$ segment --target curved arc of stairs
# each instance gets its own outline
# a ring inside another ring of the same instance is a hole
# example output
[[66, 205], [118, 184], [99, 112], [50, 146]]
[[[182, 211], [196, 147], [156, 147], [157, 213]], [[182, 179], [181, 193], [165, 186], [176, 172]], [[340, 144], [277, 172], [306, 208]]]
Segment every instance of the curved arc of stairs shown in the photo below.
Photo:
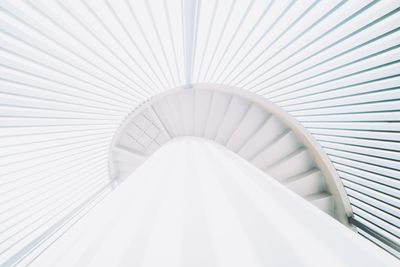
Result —
[[298, 122], [282, 109], [264, 98], [243, 90], [229, 86], [210, 84], [196, 84], [188, 88], [180, 87], [154, 97], [143, 103], [127, 116], [117, 131], [111, 144], [109, 155], [110, 177], [117, 183], [121, 182], [156, 150], [171, 139], [187, 136], [195, 136], [214, 141], [233, 151], [307, 200], [345, 225], [349, 225], [348, 219], [353, 213], [341, 181], [326, 154], [310, 134]]

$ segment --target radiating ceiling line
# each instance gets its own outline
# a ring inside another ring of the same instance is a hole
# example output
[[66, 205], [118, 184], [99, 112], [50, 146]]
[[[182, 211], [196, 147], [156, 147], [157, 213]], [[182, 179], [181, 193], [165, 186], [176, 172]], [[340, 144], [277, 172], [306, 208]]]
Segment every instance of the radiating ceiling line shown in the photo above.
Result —
[[24, 247], [21, 252], [8, 259], [5, 265], [10, 266], [15, 264], [19, 262], [27, 256], [29, 251], [30, 251], [36, 246], [41, 245], [42, 241], [48, 239], [53, 235], [64, 225], [74, 217], [78, 215], [81, 210], [82, 210], [89, 204], [105, 191], [108, 191], [108, 184], [107, 184], [101, 188], [97, 192], [87, 199], [80, 205], [73, 210], [68, 213], [62, 220], [55, 224], [39, 237]]
[[[89, 81], [83, 79], [75, 75], [72, 75], [64, 71], [54, 68], [47, 64], [40, 62], [42, 61], [35, 60], [14, 52], [3, 47], [2, 46], [2, 50], [7, 51], [7, 52], [16, 56], [32, 62], [36, 64], [52, 70], [58, 72], [62, 74], [78, 80], [96, 87], [100, 88], [104, 91], [108, 92], [106, 88], [97, 84], [92, 83]], [[113, 85], [84, 70], [80, 68], [77, 68], [73, 65], [69, 63], [64, 60], [62, 60], [62, 62], [79, 70], [86, 73], [91, 76], [102, 81], [107, 84], [113, 86]], [[45, 54], [46, 54], [59, 60], [61, 60], [60, 59], [45, 52]], [[145, 98], [146, 96], [139, 94], [138, 94], [140, 97]], [[125, 97], [125, 96], [115, 93], [123, 98]], [[128, 92], [122, 89], [120, 90], [126, 93]], [[40, 49], [39, 51], [43, 52], [44, 51]], [[129, 93], [130, 96], [132, 96], [132, 93]], [[34, 47], [29, 44], [28, 45], [32, 47]], [[16, 39], [21, 40], [12, 36]], [[148, 94], [147, 97], [149, 96]]]
[[[42, 31], [36, 28], [33, 28], [33, 24], [29, 24], [21, 20], [13, 14], [11, 13], [3, 7], [1, 7], [2, 10], [11, 16], [15, 19], [22, 23], [26, 26], [36, 30], [36, 31], [50, 40], [54, 42], [67, 51], [71, 53], [102, 72], [104, 74], [111, 77], [125, 86], [129, 86], [128, 84], [122, 81], [111, 74], [111, 73], [107, 72], [83, 57], [82, 56], [82, 55], [75, 52], [64, 45], [56, 39], [50, 37]], [[49, 53], [49, 52], [37, 46], [36, 46], [30, 42], [29, 45], [39, 50], [40, 51], [45, 53], [60, 60], [65, 63], [66, 62], [62, 58]], [[17, 39], [23, 41], [28, 44], [26, 39], [23, 40], [19, 38], [15, 35], [13, 34], [12, 36]], [[74, 36], [69, 33], [70, 32], [64, 31], [72, 37], [74, 38]], [[96, 75], [95, 78], [99, 79], [103, 81], [105, 81], [97, 76]], [[83, 70], [77, 66], [74, 66], [77, 68], [81, 70]], [[2, 29], [2, 32], [6, 33], [7, 32]], [[123, 89], [122, 89], [117, 86], [116, 87], [123, 91]], [[65, 29], [61, 28], [59, 28], [63, 30]], [[6, 34], [10, 34], [12, 33], [8, 33]], [[69, 64], [71, 63], [67, 63], [65, 64]], [[57, 25], [58, 27], [58, 24], [54, 24]], [[71, 66], [73, 66], [72, 63]], [[111, 85], [114, 86], [116, 85]]]
[[[28, 199], [13, 206], [1, 213], [6, 213], [9, 211], [13, 211], [27, 202], [31, 204], [22, 210], [18, 211], [3, 220], [2, 219], [2, 223], [9, 221], [17, 216], [25, 214], [26, 211], [34, 211], [30, 215], [23, 218], [18, 221], [19, 224], [23, 222], [27, 218], [28, 218], [32, 215], [36, 215], [37, 211], [36, 207], [40, 202], [54, 197], [63, 198], [67, 197], [72, 196], [76, 189], [81, 189], [82, 187], [81, 183], [87, 182], [92, 180], [91, 175], [94, 177], [98, 175], [103, 171], [104, 165], [98, 162], [98, 164], [94, 165], [93, 164], [94, 168], [83, 172], [86, 176], [85, 179], [67, 180], [56, 185], [58, 186], [49, 187], [47, 188], [54, 190], [61, 187], [61, 190], [54, 191], [52, 194], [40, 199], [40, 201], [31, 201], [36, 200], [38, 196], [43, 196], [43, 192], [38, 192], [34, 189], [40, 189], [41, 186], [35, 188], [30, 191], [25, 192], [25, 194], [38, 193]], [[74, 183], [76, 186], [76, 188], [68, 188], [68, 190], [65, 190], [64, 186], [69, 183]], [[0, 232], [2, 235], [16, 225], [14, 224], [4, 229]], [[64, 191], [68, 191], [64, 195], [60, 195], [60, 193], [66, 192]], [[40, 209], [45, 211], [46, 207], [45, 206]], [[52, 204], [56, 203], [53, 198]], [[1, 243], [5, 242], [7, 240], [2, 240]], [[44, 184], [47, 185], [53, 181]], [[66, 174], [64, 177], [68, 177]]]
[[[145, 89], [141, 87], [138, 87], [147, 93], [147, 94], [151, 94], [151, 91], [154, 86], [157, 86], [153, 80], [149, 75], [141, 66], [131, 54], [127, 48], [120, 42], [109, 28], [103, 21], [95, 11], [93, 11], [91, 7], [84, 1], [81, 1], [84, 5], [97, 20], [119, 46], [125, 53], [135, 64], [142, 72], [153, 84], [154, 85], [151, 85], [141, 78], [141, 75], [136, 73], [134, 70], [129, 67], [136, 76], [140, 78], [141, 81], [145, 84], [148, 89]], [[131, 94], [133, 93], [132, 90], [130, 90]], [[123, 61], [122, 58], [121, 61]]]
[[[39, 198], [57, 193], [59, 189], [72, 190], [81, 179], [88, 178], [87, 183], [107, 183], [111, 179], [107, 168], [108, 150], [114, 132], [127, 114], [157, 94], [178, 86], [184, 86], [190, 72], [190, 82], [219, 83], [238, 86], [262, 95], [283, 108], [303, 125], [315, 138], [328, 154], [345, 186], [354, 209], [354, 218], [366, 227], [358, 229], [361, 234], [396, 255], [392, 247], [378, 240], [376, 235], [393, 236], [388, 227], [385, 232], [386, 221], [396, 224], [398, 209], [393, 200], [400, 187], [397, 157], [400, 128], [398, 105], [400, 101], [399, 47], [398, 40], [400, 7], [396, 1], [365, 0], [358, 2], [336, 0], [331, 2], [314, 1], [214, 0], [210, 1], [188, 0], [193, 4], [188, 14], [184, 0], [156, 0], [152, 2], [121, 0], [86, 1], [72, 0], [67, 2], [14, 0], [1, 2], [0, 7], [0, 163], [2, 175], [0, 202], [18, 195], [18, 202], [24, 199], [23, 192], [31, 192], [26, 198], [42, 193], [19, 207], [23, 212], [13, 219], [21, 218], [40, 208], [43, 215], [47, 205], [59, 205], [49, 199], [40, 203]], [[60, 230], [41, 241], [37, 248], [22, 256], [21, 263], [30, 262], [75, 220], [75, 218]], [[177, 113], [170, 125], [179, 126], [184, 117], [170, 101], [155, 114], [160, 119], [168, 112]], [[8, 255], [15, 254], [49, 226], [43, 226], [20, 242]], [[28, 217], [16, 227], [26, 227], [26, 231], [32, 230], [30, 224], [35, 217]], [[137, 132], [132, 131], [130, 142], [141, 141]], [[218, 103], [218, 94], [203, 100]], [[99, 169], [99, 175], [87, 177], [94, 168]], [[204, 106], [204, 114], [210, 114], [210, 102]], [[94, 188], [87, 191], [87, 197], [99, 192]], [[0, 239], [6, 236], [1, 233], [8, 221], [0, 225]], [[186, 131], [178, 127], [170, 136]], [[184, 104], [193, 98], [183, 97], [179, 101]], [[10, 206], [0, 205], [0, 214]], [[190, 13], [191, 23], [187, 22], [184, 17]], [[1, 254], [0, 265], [8, 258]], [[58, 197], [68, 197], [61, 190]], [[209, 123], [215, 119], [211, 116], [206, 116]], [[190, 58], [190, 71], [185, 67]], [[184, 38], [192, 36], [191, 42]], [[143, 138], [150, 137], [146, 131]], [[197, 129], [206, 133], [208, 129]]]
[[[107, 189], [107, 185], [96, 193], [93, 198], [89, 199], [81, 209], [72, 216], [69, 217], [58, 227], [56, 229], [52, 234], [42, 239], [36, 246], [36, 247], [31, 249], [31, 252], [35, 251], [37, 253], [30, 258], [26, 265], [32, 264], [41, 254], [52, 245], [61, 237], [73, 226], [82, 218], [88, 213], [108, 195], [111, 191]], [[27, 253], [21, 257], [14, 263], [18, 264], [22, 261], [32, 255]], [[58, 236], [46, 244], [45, 242], [56, 235], [56, 234], [61, 231]], [[45, 247], [38, 251], [38, 247], [39, 247], [45, 243]]]
[[[317, 20], [301, 32], [294, 38], [274, 54], [275, 55], [276, 55], [281, 52], [292, 44], [308, 32], [327, 18], [336, 12], [341, 7], [347, 2], [345, 1], [341, 1], [327, 12], [324, 14]], [[238, 66], [244, 59], [241, 59], [241, 60], [237, 66], [228, 73], [223, 81], [224, 82], [226, 82], [226, 80], [235, 70]], [[238, 77], [235, 76], [227, 83], [230, 84]], [[243, 68], [244, 70], [247, 68]], [[261, 39], [257, 40], [260, 41]], [[257, 43], [258, 42], [254, 43], [257, 44]]]
[[[81, 99], [86, 100], [84, 101], [96, 102], [102, 104], [108, 105], [107, 110], [119, 112], [124, 112], [124, 109], [118, 109], [118, 107], [116, 107], [110, 103], [105, 102], [91, 99], [85, 97], [58, 91], [50, 89], [43, 87], [41, 87], [18, 81], [10, 80], [2, 78], [0, 78], [0, 81], [4, 81], [9, 83], [16, 87], [16, 85], [22, 85], [22, 86], [30, 89], [31, 91], [36, 89], [37, 90], [43, 91], [50, 92], [54, 94], [68, 96], [75, 98], [76, 100]], [[8, 88], [4, 88], [1, 89], [1, 93], [10, 94], [17, 95], [15, 96], [20, 96], [29, 97], [29, 95], [18, 94], [6, 92], [4, 91], [11, 86], [6, 87]], [[86, 106], [92, 108], [103, 109], [101, 110], [105, 109], [99, 106], [87, 105], [80, 103], [75, 103], [75, 105], [79, 105]], [[47, 97], [46, 101], [53, 101], [53, 99]], [[68, 104], [74, 104], [71, 102], [61, 101]], [[34, 98], [41, 99], [35, 96], [31, 99], [36, 99]], [[56, 100], [53, 102], [61, 102], [60, 100]]]
[[[400, 60], [395, 60], [386, 63], [358, 71], [335, 78], [334, 78], [320, 82], [313, 84], [310, 86], [304, 86], [299, 88], [298, 87], [296, 92], [298, 92], [302, 90], [307, 89], [321, 85], [326, 84], [330, 82], [339, 80], [361, 74], [371, 71], [394, 65], [400, 62]], [[284, 93], [278, 94], [272, 97], [273, 98], [277, 98], [291, 93], [293, 92], [287, 92], [289, 93]], [[288, 100], [287, 98], [283, 100]]]
[[[252, 35], [259, 24], [263, 19], [270, 9], [274, 2], [274, 0], [271, 0], [265, 8], [262, 13], [259, 17], [256, 22], [253, 26], [249, 31], [246, 36], [240, 44], [233, 54], [238, 54], [238, 52], [242, 49], [244, 45], [248, 40], [250, 36], [251, 35]], [[231, 57], [229, 61], [224, 65], [226, 66], [222, 68], [222, 70], [216, 80], [218, 82], [223, 74], [233, 61], [234, 57]], [[223, 84], [225, 83], [225, 79], [229, 76], [229, 74], [220, 82]]]
[[254, 0], [253, 0], [251, 1], [250, 1], [246, 8], [246, 9], [241, 18], [239, 22], [236, 27], [234, 32], [230, 39], [229, 38], [228, 44], [225, 48], [211, 75], [209, 79], [210, 81], [214, 81], [214, 76], [219, 68], [220, 65], [222, 61], [225, 57], [227, 52], [230, 48], [233, 43], [233, 41], [237, 35], [239, 31], [239, 30], [247, 17], [255, 2]]
[[135, 12], [131, 4], [131, 2], [130, 0], [126, 0], [129, 10], [133, 17], [135, 22], [139, 29], [146, 43], [148, 48], [149, 48], [152, 55], [164, 78], [167, 86], [171, 88], [172, 86], [165, 73], [153, 49], [146, 35], [140, 22], [137, 17]]
[[[320, 1], [315, 1], [310, 5], [296, 18], [285, 28], [281, 31], [281, 33], [272, 40], [258, 55], [259, 56], [254, 57], [243, 69], [246, 70], [250, 66], [262, 55], [271, 47], [278, 41], [294, 26], [302, 20], [303, 20], [306, 15], [316, 7], [319, 2]], [[270, 29], [273, 29], [280, 20], [280, 18], [285, 16], [288, 11], [289, 13], [291, 5], [277, 18], [277, 19], [270, 27], [266, 33], [266, 37]], [[238, 84], [242, 83], [245, 78], [241, 79], [236, 83]], [[242, 86], [248, 88], [248, 86], [249, 82], [248, 82]], [[256, 70], [260, 67], [265, 64], [261, 64], [261, 65], [255, 68]], [[240, 72], [237, 76], [241, 76]], [[252, 89], [253, 87], [249, 88]]]
[[[111, 97], [102, 94], [96, 93], [91, 92], [90, 90], [84, 89], [80, 87], [74, 86], [67, 83], [65, 83], [56, 79], [49, 78], [45, 76], [40, 76], [36, 74], [33, 72], [31, 72], [16, 68], [3, 64], [0, 63], [0, 66], [25, 74], [41, 79], [64, 86], [72, 88], [86, 92], [92, 95], [100, 96], [101, 97], [105, 99], [111, 99], [109, 98]], [[125, 103], [127, 106], [129, 102], [126, 102], [120, 99], [115, 99], [111, 98], [113, 100], [117, 103]], [[91, 100], [94, 101], [100, 102], [99, 100]], [[102, 102], [108, 104], [110, 104], [109, 103], [101, 101]]]
[[[232, 74], [247, 57], [253, 52], [255, 48], [269, 33], [274, 27], [282, 18], [291, 9], [295, 3], [295, 1], [294, 0], [289, 2], [289, 3], [285, 8], [273, 21], [253, 45], [234, 67], [227, 75], [223, 81], [223, 83], [225, 83], [227, 78], [228, 77]], [[242, 70], [245, 70], [251, 63], [247, 64]], [[229, 83], [227, 84], [232, 84], [232, 81], [236, 79], [236, 75]], [[237, 75], [240, 75], [241, 71], [240, 73]]]
[[[75, 37], [68, 29], [64, 27], [50, 16], [45, 13], [39, 8], [31, 2], [27, 1], [26, 3], [33, 9], [39, 13], [42, 16], [48, 19], [51, 23], [55, 25], [60, 29], [86, 48], [88, 50], [95, 54], [99, 58], [105, 62], [111, 67], [123, 76], [128, 80], [133, 83], [140, 88], [140, 85], [135, 81], [114, 65], [93, 49], [82, 41]], [[112, 54], [114, 54], [102, 41], [95, 35], [73, 14], [64, 6], [60, 2], [54, 1], [54, 3], [59, 3], [59, 7], [65, 12], [71, 16], [81, 27], [85, 29], [85, 31], [95, 38], [99, 42]], [[126, 66], [128, 64], [124, 63], [122, 64]], [[121, 60], [118, 56], [117, 59]], [[128, 84], [125, 85], [129, 86]]]
[[[350, 96], [340, 97], [343, 98], [351, 98], [355, 99], [355, 97], [370, 97], [372, 93], [378, 96], [379, 95], [380, 96], [386, 92], [388, 96], [388, 98], [387, 99], [377, 100], [363, 100], [359, 102], [353, 103], [353, 102], [341, 104], [328, 104], [323, 107], [330, 108], [344, 107], [355, 106], [360, 106], [368, 104], [377, 104], [381, 103], [384, 104], [388, 102], [396, 102], [400, 100], [400, 98], [396, 98], [396, 94], [394, 99], [393, 97], [392, 99], [391, 93], [397, 92], [397, 89], [400, 89], [399, 85], [398, 87], [386, 88], [383, 90], [378, 90], [370, 92], [367, 92], [349, 95]], [[321, 105], [316, 107], [310, 107], [309, 109], [305, 108], [291, 108], [290, 110], [291, 112], [302, 111], [317, 110], [321, 109]], [[329, 103], [329, 100], [334, 100], [339, 98], [331, 98], [324, 101]], [[313, 101], [316, 102], [321, 102], [319, 101]]]
[[[19, 189], [23, 189], [24, 186], [43, 182], [49, 180], [49, 178], [53, 178], [49, 181], [52, 182], [62, 180], [62, 178], [66, 177], [70, 174], [71, 174], [80, 170], [81, 167], [85, 167], [84, 162], [80, 162], [76, 163], [75, 161], [71, 160], [71, 161], [63, 164], [63, 166], [69, 166], [60, 170], [66, 170], [70, 171], [63, 175], [58, 177], [54, 179], [53, 176], [55, 174], [57, 174], [57, 172], [53, 172], [52, 174], [44, 176], [39, 179], [32, 181], [27, 182], [23, 184], [16, 185], [12, 187], [10, 186], [12, 182], [6, 183], [2, 183], [2, 187], [6, 185], [10, 188], [6, 188], [1, 194], [6, 195], [14, 192]], [[89, 157], [85, 158], [87, 163], [96, 163], [93, 161], [99, 162], [104, 159], [105, 159], [105, 155], [99, 156], [101, 155], [96, 155]], [[17, 182], [17, 181], [22, 179], [25, 177], [21, 177], [21, 178], [13, 182]], [[79, 169], [73, 169], [77, 167], [79, 165]], [[72, 163], [70, 162], [74, 163], [76, 164], [70, 164]]]
[[196, 15], [196, 8], [197, 10], [199, 0], [182, 0], [183, 6], [184, 27], [185, 33], [184, 31], [185, 43], [184, 45], [185, 49], [185, 83], [189, 86], [192, 82], [193, 59], [194, 53], [194, 47], [195, 35], [194, 37], [197, 22]]
[[[290, 59], [290, 58], [304, 49], [305, 49], [322, 38], [326, 36], [330, 33], [337, 30], [346, 23], [352, 20], [364, 12], [369, 9], [379, 1], [374, 1], [369, 4], [361, 8], [340, 22], [318, 36], [300, 48], [296, 50], [286, 57], [275, 64], [271, 66], [266, 70], [259, 75], [264, 75], [277, 66], [285, 62]], [[288, 43], [287, 46], [282, 47], [282, 48], [272, 55], [261, 64], [266, 65], [269, 61], [280, 53], [285, 49], [292, 43]], [[327, 47], [331, 47], [336, 44], [352, 36], [352, 34], [349, 34], [335, 42]], [[317, 52], [302, 60], [301, 62], [310, 58], [325, 50], [326, 49], [322, 49]], [[355, 31], [352, 33], [356, 33], [359, 31]], [[372, 23], [367, 24], [372, 26]], [[361, 28], [358, 30], [362, 31]], [[288, 68], [292, 66], [286, 67]], [[365, 27], [368, 28], [369, 26]]]
[[211, 54], [211, 58], [208, 66], [206, 69], [203, 80], [207, 80], [207, 78], [211, 65], [214, 60], [216, 56], [216, 52], [217, 52], [223, 36], [224, 36], [226, 28], [226, 27], [233, 12], [232, 12], [235, 6], [236, 2], [236, 0], [233, 0], [230, 6], [229, 7], [228, 14], [225, 19], [223, 23], [222, 30], [219, 36], [212, 53]]
[[148, 13], [150, 17], [151, 23], [156, 34], [157, 38], [158, 41], [162, 51], [162, 54], [166, 63], [168, 67], [168, 69], [172, 83], [173, 84], [177, 84], [177, 82], [172, 72], [172, 68], [171, 67], [165, 51], [164, 46], [161, 40], [160, 34], [157, 27], [156, 28], [154, 17], [152, 13], [151, 9], [148, 2], [146, 1], [145, 0], [145, 5]]
[[[175, 43], [174, 39], [175, 37], [172, 30], [170, 15], [169, 16], [168, 0], [163, 0], [163, 5], [167, 21], [169, 37], [170, 37], [169, 40], [171, 44], [172, 48], [175, 66], [176, 74], [178, 75], [177, 79], [179, 80], [179, 75], [180, 73], [178, 63], [177, 52], [174, 43]], [[176, 84], [179, 84], [178, 80]], [[199, 1], [200, 3], [200, 0]]]
[[[305, 98], [307, 97], [325, 93], [329, 92], [333, 92], [337, 90], [340, 90], [358, 86], [362, 86], [381, 81], [395, 78], [400, 77], [400, 74], [395, 74], [393, 75], [388, 76], [377, 78], [379, 79], [374, 79], [360, 82], [334, 88], [333, 88], [326, 90], [322, 90], [318, 92], [306, 93], [304, 93], [301, 97]], [[286, 98], [286, 99], [282, 101], [282, 106], [283, 106], [287, 107], [292, 105], [285, 105], [284, 102], [290, 100], [297, 99], [300, 97], [295, 97], [291, 98]], [[309, 102], [305, 102], [306, 104], [309, 103], [322, 101], [320, 100], [314, 100], [316, 101]], [[370, 92], [366, 92], [367, 95]], [[291, 104], [294, 105], [298, 105], [296, 104]], [[340, 96], [340, 98], [342, 97], [344, 96]], [[331, 98], [334, 99], [336, 98]]]
[[[13, 183], [18, 182], [25, 179], [29, 179], [31, 175], [36, 175], [49, 170], [56, 169], [57, 171], [47, 176], [39, 178], [46, 178], [51, 176], [52, 175], [57, 174], [58, 171], [68, 170], [68, 168], [63, 169], [59, 170], [56, 168], [65, 166], [71, 162], [76, 162], [77, 160], [78, 159], [74, 158], [66, 162], [53, 166], [50, 167], [46, 169], [35, 172], [33, 172], [30, 174], [21, 176], [11, 180], [7, 181], [3, 181], [0, 185], [3, 186], [7, 186]], [[83, 159], [88, 160], [95, 157], [96, 153], [102, 152], [100, 148], [94, 148], [96, 149], [88, 150], [74, 154], [73, 156], [80, 155], [81, 155]], [[91, 152], [92, 153], [87, 153], [87, 152]]]
[[[357, 30], [341, 38], [335, 42], [319, 50], [301, 61], [289, 66], [280, 73], [282, 73], [303, 62], [317, 55], [338, 44], [359, 33], [381, 21], [384, 19], [389, 17], [397, 13], [400, 9], [400, 8], [396, 8], [398, 9], [393, 10], [385, 15], [360, 28]], [[261, 83], [265, 82], [265, 80], [261, 82], [252, 87], [253, 88], [260, 85]]]
[[[88, 105], [80, 103], [79, 104], [72, 102], [59, 100], [48, 98], [29, 96], [12, 92], [7, 91], [2, 88], [3, 91], [0, 91], [0, 94], [8, 96], [13, 97], [24, 99], [36, 100], [41, 101], [53, 103], [57, 103], [75, 106], [77, 108], [81, 107], [85, 107], [89, 109], [90, 110], [94, 109], [95, 110], [99, 110], [104, 111], [104, 109], [97, 106], [92, 105]], [[106, 109], [109, 111], [115, 111], [117, 114], [123, 112], [122, 110], [115, 110], [111, 108]], [[98, 113], [92, 112], [92, 114], [104, 115], [115, 116], [114, 114], [100, 113]], [[68, 111], [72, 111], [70, 110], [55, 109], [53, 110]], [[46, 109], [50, 110], [52, 109], [46, 108], [39, 108], [46, 110]], [[18, 107], [18, 105], [14, 105], [14, 106]], [[25, 107], [22, 104], [21, 107]], [[10, 87], [12, 86], [7, 86]], [[79, 111], [74, 111], [77, 112]]]
[[[372, 39], [354, 47], [344, 51], [318, 63], [310, 66], [297, 72], [270, 84], [269, 84], [264, 87], [268, 87], [273, 86], [293, 77], [319, 66], [344, 55], [351, 52], [363, 47], [364, 46], [372, 43], [399, 31], [400, 28], [395, 28], [397, 29], [392, 30]], [[272, 77], [265, 80], [263, 81], [265, 82], [271, 79]], [[277, 76], [279, 75], [278, 73]]]
[[214, 27], [214, 23], [217, 10], [219, 2], [219, 0], [215, 0], [214, 3], [211, 19], [208, 27], [206, 40], [205, 43], [202, 56], [201, 55], [201, 60], [199, 66], [197, 76], [196, 76], [198, 80], [200, 79], [200, 75], [203, 68], [204, 58], [205, 60], [205, 55], [208, 49], [209, 45], [210, 38], [211, 32]]
[[[135, 72], [131, 65], [126, 62], [118, 55], [111, 48], [105, 44], [103, 40], [94, 33], [78, 16], [74, 15], [70, 9], [64, 4], [60, 1], [55, 1], [59, 6], [79, 23], [89, 34], [93, 37], [105, 48], [123, 65], [136, 77], [143, 82], [148, 88], [152, 88], [151, 87], [139, 74]], [[107, 27], [103, 24], [101, 20], [88, 4], [84, 1], [82, 1], [83, 4], [86, 8], [93, 16], [103, 27], [105, 30], [109, 32], [112, 37], [114, 37], [113, 36], [109, 31]], [[134, 83], [138, 88], [142, 88], [142, 86], [140, 85], [135, 81], [128, 75], [124, 75], [127, 79]], [[31, 6], [38, 10], [32, 3], [31, 2]], [[124, 49], [122, 45], [120, 43], [120, 46]], [[117, 39], [116, 42], [118, 43]], [[121, 73], [123, 73], [122, 70]]]

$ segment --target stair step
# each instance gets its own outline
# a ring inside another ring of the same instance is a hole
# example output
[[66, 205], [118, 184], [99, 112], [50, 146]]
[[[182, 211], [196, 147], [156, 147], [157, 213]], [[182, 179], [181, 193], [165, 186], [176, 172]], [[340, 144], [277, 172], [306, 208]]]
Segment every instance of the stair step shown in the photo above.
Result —
[[139, 151], [144, 152], [145, 148], [137, 139], [130, 134], [126, 132], [119, 138], [119, 145], [126, 147], [129, 147], [135, 150]]
[[242, 157], [246, 159], [250, 159], [254, 157], [258, 153], [267, 145], [269, 144], [288, 129], [274, 116], [270, 116], [268, 120], [255, 132], [253, 136], [251, 136], [241, 149], [240, 148], [238, 154], [242, 156]]
[[320, 193], [325, 191], [325, 187], [324, 178], [320, 170], [315, 168], [295, 176], [293, 176], [283, 181], [283, 184], [287, 186], [287, 187], [301, 196], [305, 197], [314, 194]]
[[131, 172], [138, 167], [140, 163], [136, 162], [122, 161], [117, 160], [115, 161], [118, 168], [119, 172]]
[[286, 157], [298, 149], [301, 145], [295, 135], [292, 131], [288, 131], [282, 135], [275, 141], [266, 147], [259, 153], [255, 157], [252, 161], [255, 165], [262, 169], [266, 169], [270, 166]]
[[153, 104], [152, 108], [154, 112], [160, 121], [163, 125], [171, 138], [177, 136], [175, 123], [172, 119], [172, 118], [168, 103], [165, 101], [160, 101], [154, 104]]
[[262, 109], [256, 104], [252, 104], [242, 120], [235, 130], [230, 138], [227, 143], [227, 147], [233, 151], [236, 152], [243, 146], [245, 142], [251, 138], [251, 136], [255, 134], [258, 129], [265, 123], [269, 115]]
[[188, 136], [189, 136], [193, 135], [195, 130], [194, 121], [195, 117], [194, 116], [194, 109], [195, 105], [194, 92], [193, 90], [185, 90], [179, 94], [178, 99], [180, 110], [182, 120], [181, 122], [183, 130], [183, 135]]
[[220, 125], [216, 136], [215, 141], [221, 144], [225, 145], [228, 141], [231, 136], [245, 116], [249, 109], [250, 105], [248, 101], [243, 99], [236, 96], [233, 96], [227, 109], [224, 115], [224, 117]]
[[297, 175], [306, 171], [314, 167], [313, 164], [313, 160], [306, 148], [302, 147], [289, 155], [277, 162], [273, 165], [264, 170], [265, 172], [276, 179], [280, 181], [284, 181], [290, 177]]
[[121, 182], [127, 178], [132, 172], [133, 171], [120, 171], [119, 170], [118, 175], [116, 179], [118, 182]]
[[172, 136], [165, 124], [166, 123], [162, 122], [158, 114], [156, 113], [154, 108], [153, 107], [149, 107], [149, 109], [147, 110], [150, 117], [153, 118], [153, 123], [160, 129], [161, 133], [158, 137], [159, 144], [162, 144], [166, 142], [172, 138]]
[[118, 172], [118, 177], [120, 177], [120, 172], [126, 172], [130, 173], [131, 172], [136, 168], [146, 159], [146, 155], [142, 152], [133, 150], [134, 149], [119, 146], [115, 146], [113, 149], [113, 159], [116, 164], [116, 165]]
[[322, 193], [314, 194], [306, 197], [305, 199], [309, 201], [312, 204], [317, 207], [321, 210], [333, 216], [334, 212], [334, 201], [333, 197], [329, 193], [325, 192]]
[[139, 159], [141, 160], [146, 158], [147, 157], [146, 153], [134, 149], [130, 147], [127, 147], [118, 145], [114, 147], [113, 148], [114, 157], [119, 158], [120, 158], [123, 156], [127, 158], [129, 158], [130, 161], [132, 157], [134, 159]]
[[194, 121], [195, 127], [195, 131], [194, 135], [200, 137], [204, 137], [207, 124], [207, 120], [209, 119], [209, 115], [211, 107], [212, 97], [213, 93], [209, 90], [197, 90], [195, 93], [195, 117]]
[[209, 139], [215, 140], [216, 135], [227, 110], [228, 106], [229, 106], [232, 99], [232, 95], [228, 95], [228, 94], [215, 91], [213, 93], [212, 102], [210, 107], [209, 116], [205, 133], [205, 137]]
[[181, 113], [181, 108], [179, 98], [173, 95], [168, 95], [165, 100], [167, 108], [169, 111], [170, 120], [172, 121], [173, 131], [176, 135], [177, 136], [182, 136], [186, 133], [184, 133], [184, 129], [182, 121], [183, 116]]

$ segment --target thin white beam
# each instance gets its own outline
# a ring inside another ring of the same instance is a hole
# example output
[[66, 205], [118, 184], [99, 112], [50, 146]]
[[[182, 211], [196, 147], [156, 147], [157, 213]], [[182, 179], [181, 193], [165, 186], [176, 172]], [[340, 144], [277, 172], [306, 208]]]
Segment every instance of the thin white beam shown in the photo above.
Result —
[[196, 4], [197, 0], [183, 0], [184, 23], [185, 39], [185, 83], [190, 89], [190, 85], [192, 81], [192, 72], [193, 54], [194, 40], [195, 12]]

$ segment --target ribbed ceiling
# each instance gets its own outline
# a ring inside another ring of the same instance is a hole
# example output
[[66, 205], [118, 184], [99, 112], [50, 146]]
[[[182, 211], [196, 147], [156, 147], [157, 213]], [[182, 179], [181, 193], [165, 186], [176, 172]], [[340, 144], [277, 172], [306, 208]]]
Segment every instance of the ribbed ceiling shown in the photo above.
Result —
[[0, 226], [0, 264], [9, 258], [14, 263], [34, 250], [39, 253], [110, 189], [108, 166], [109, 145], [116, 130], [127, 114], [148, 98], [166, 90], [190, 83], [204, 82], [236, 86], [263, 96], [285, 109], [306, 127], [326, 151], [341, 177], [353, 207], [354, 215], [353, 221], [360, 233], [398, 256], [399, 244], [400, 134], [400, 32], [400, 3], [396, 1], [285, 1], [246, 0], [186, 1], [168, 0], [160, 1], [103, 0], [71, 1], [41, 0], [29, 1], [9, 0], [0, 2]]

